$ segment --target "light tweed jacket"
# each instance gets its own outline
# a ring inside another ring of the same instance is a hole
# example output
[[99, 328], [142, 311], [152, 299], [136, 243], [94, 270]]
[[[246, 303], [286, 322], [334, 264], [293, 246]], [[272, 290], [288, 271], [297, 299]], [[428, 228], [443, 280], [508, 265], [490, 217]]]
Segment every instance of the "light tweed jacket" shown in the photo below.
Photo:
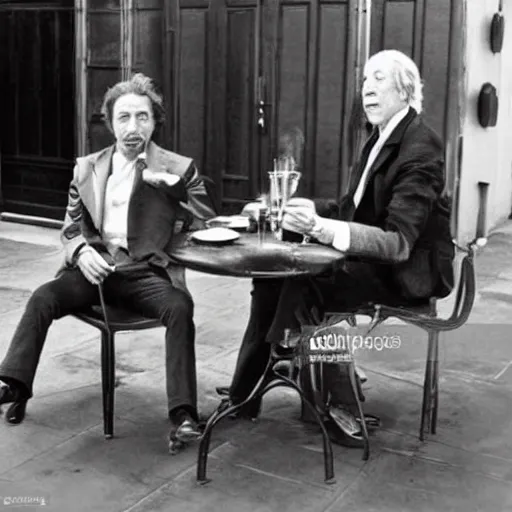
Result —
[[[214, 210], [202, 180], [192, 159], [167, 151], [150, 141], [147, 150], [147, 167], [150, 172], [166, 172], [180, 176], [181, 180], [173, 187], [155, 187], [143, 182], [140, 173], [136, 173], [128, 210], [128, 249], [134, 260], [146, 260], [154, 264], [165, 268], [176, 287], [186, 290], [184, 269], [174, 264], [168, 254], [172, 243], [174, 232], [178, 229], [198, 229], [204, 227], [204, 221], [215, 216]], [[85, 244], [93, 245], [100, 253], [108, 253], [102, 238], [102, 228], [104, 212], [104, 200], [107, 181], [111, 171], [111, 162], [115, 147], [111, 146], [103, 150], [77, 159], [71, 184], [69, 190], [68, 203], [61, 238], [65, 251], [65, 262], [63, 268], [75, 265], [77, 252]]]

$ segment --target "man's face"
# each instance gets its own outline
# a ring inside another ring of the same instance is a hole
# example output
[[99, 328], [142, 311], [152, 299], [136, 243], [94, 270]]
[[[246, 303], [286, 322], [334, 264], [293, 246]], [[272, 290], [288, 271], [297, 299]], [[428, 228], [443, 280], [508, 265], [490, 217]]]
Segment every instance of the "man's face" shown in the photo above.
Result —
[[117, 142], [117, 149], [128, 158], [132, 159], [145, 150], [147, 144], [151, 138], [155, 127], [152, 105], [150, 100], [147, 96], [130, 93], [122, 96], [117, 99], [113, 108], [112, 125]]
[[405, 94], [400, 94], [397, 88], [395, 80], [393, 76], [393, 65], [389, 58], [382, 56], [377, 56], [368, 60], [364, 70], [364, 78], [362, 90], [362, 95], [363, 107], [368, 120], [372, 125], [378, 126], [381, 131], [393, 116], [408, 105], [405, 98]]

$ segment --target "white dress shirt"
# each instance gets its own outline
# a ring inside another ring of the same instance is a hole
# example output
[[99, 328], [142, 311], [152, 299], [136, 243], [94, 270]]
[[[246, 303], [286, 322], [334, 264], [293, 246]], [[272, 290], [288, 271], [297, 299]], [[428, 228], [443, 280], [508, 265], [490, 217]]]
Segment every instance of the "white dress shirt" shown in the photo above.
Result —
[[[377, 157], [388, 138], [398, 125], [405, 117], [409, 110], [409, 105], [395, 114], [389, 121], [383, 130], [381, 131], [378, 139], [371, 150], [357, 188], [354, 194], [353, 200], [356, 208], [357, 208], [361, 200], [365, 190], [367, 177]], [[326, 229], [330, 230], [334, 233], [334, 237], [332, 245], [335, 249], [342, 251], [348, 250], [350, 246], [350, 230], [348, 222], [331, 219], [322, 219], [322, 223]]]
[[105, 193], [104, 213], [102, 231], [103, 239], [109, 251], [113, 254], [119, 247], [127, 249], [127, 233], [128, 207], [135, 176], [135, 169], [136, 159], [131, 161], [127, 160], [120, 152], [114, 152], [112, 160], [112, 172], [107, 181]]

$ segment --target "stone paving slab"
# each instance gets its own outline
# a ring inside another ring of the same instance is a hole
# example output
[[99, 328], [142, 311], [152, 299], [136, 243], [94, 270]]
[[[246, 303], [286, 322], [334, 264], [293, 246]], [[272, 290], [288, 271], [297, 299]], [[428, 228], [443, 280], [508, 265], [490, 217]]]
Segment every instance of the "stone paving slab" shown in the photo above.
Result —
[[326, 512], [362, 512], [430, 512], [448, 511], [453, 512], [503, 512], [512, 508], [512, 495], [510, 491], [510, 483], [478, 474], [467, 472], [462, 468], [397, 454], [387, 454], [365, 470], [365, 474], [343, 495], [326, 509]]
[[[511, 304], [486, 295], [500, 275], [503, 283], [511, 272], [512, 222], [509, 229], [498, 231], [478, 257], [480, 291], [469, 324], [456, 332], [444, 334], [441, 344], [441, 383], [438, 433], [423, 443], [417, 440], [427, 339], [421, 331], [390, 322], [388, 329], [404, 332], [400, 350], [365, 350], [356, 357], [367, 374], [365, 411], [382, 416], [383, 428], [371, 435], [371, 459], [366, 463], [361, 462], [361, 451], [334, 446], [337, 483], [333, 487], [324, 485], [321, 438], [316, 426], [299, 422], [300, 400], [293, 390], [274, 390], [265, 397], [261, 419], [257, 422], [224, 420], [214, 431], [208, 469], [212, 482], [203, 488], [195, 483], [196, 446], [192, 446], [173, 458], [166, 452], [168, 424], [166, 410], [163, 329], [117, 335], [117, 382], [115, 408], [115, 439], [104, 440], [101, 398], [99, 332], [69, 317], [56, 322], [50, 330], [35, 385], [35, 399], [30, 402], [25, 422], [15, 428], [0, 424], [0, 495], [44, 493], [49, 499], [48, 510], [147, 511], [318, 511], [504, 511], [511, 510], [512, 450], [512, 354], [509, 332]], [[229, 384], [248, 314], [250, 281], [189, 272], [188, 281], [196, 303], [198, 389], [200, 412], [209, 414], [219, 402], [214, 386]], [[1, 285], [30, 290], [52, 277], [60, 262], [60, 256], [53, 258], [46, 257], [0, 272]], [[57, 247], [55, 232], [24, 226], [20, 233], [0, 222], [0, 235]], [[1, 316], [0, 353], [5, 351], [23, 308], [16, 308]], [[441, 315], [448, 315], [454, 297], [440, 302]]]

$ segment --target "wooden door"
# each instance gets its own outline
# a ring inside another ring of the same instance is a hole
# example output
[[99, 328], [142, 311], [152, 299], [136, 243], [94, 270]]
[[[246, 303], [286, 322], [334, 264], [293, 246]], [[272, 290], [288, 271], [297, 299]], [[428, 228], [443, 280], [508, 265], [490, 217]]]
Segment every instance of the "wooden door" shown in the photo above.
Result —
[[409, 55], [416, 63], [424, 80], [424, 116], [426, 120], [445, 141], [446, 157], [447, 192], [455, 197], [459, 178], [459, 145], [461, 130], [461, 109], [463, 99], [459, 91], [462, 73], [463, 39], [462, 35], [464, 2], [457, 0], [372, 0], [371, 54], [383, 49], [397, 49]]
[[[164, 93], [166, 86], [166, 73], [172, 73], [169, 69], [164, 70], [162, 52], [166, 31], [164, 26], [163, 11], [164, 0], [76, 0], [77, 21], [76, 56], [77, 82], [77, 112], [79, 132], [78, 155], [101, 149], [114, 142], [113, 136], [106, 128], [101, 113], [102, 100], [107, 90], [119, 81], [128, 79], [133, 73], [143, 72], [154, 80], [158, 91]], [[166, 133], [156, 135], [156, 142], [166, 147], [171, 147], [170, 136]]]
[[348, 173], [349, 162], [347, 148], [348, 120], [354, 92], [355, 44], [355, 0], [181, 0], [173, 18], [178, 30], [175, 58], [176, 78], [174, 92], [175, 146], [179, 152], [195, 158], [203, 172], [215, 179], [223, 211], [239, 211], [242, 204], [267, 190], [267, 174], [276, 155], [279, 135], [285, 130], [299, 128], [304, 134], [306, 140], [302, 166], [304, 180], [301, 184], [302, 193], [335, 197], [341, 190]]
[[123, 78], [123, 68], [125, 53], [122, 47], [122, 15], [123, 0], [78, 0], [78, 15], [77, 46], [78, 124], [80, 134], [78, 154], [80, 155], [99, 150], [113, 143], [113, 136], [104, 125], [101, 113], [101, 108], [103, 97], [107, 89]]
[[193, 157], [203, 172], [213, 178], [217, 185], [217, 196], [221, 199], [224, 210], [238, 209], [241, 202], [256, 195], [259, 190], [258, 177], [255, 171], [259, 166], [259, 146], [254, 105], [255, 101], [255, 85], [258, 74], [258, 58], [261, 0], [181, 0], [174, 21], [177, 31], [174, 59], [175, 77], [173, 97], [174, 101], [174, 146], [180, 153]]
[[74, 31], [74, 19], [73, 0], [44, 0], [46, 1], [0, 2], [0, 109], [3, 119], [0, 130], [1, 178], [3, 209], [12, 212], [62, 219], [67, 198], [67, 190], [72, 174], [75, 146], [73, 53]]
[[262, 15], [262, 72], [270, 87], [271, 124], [270, 139], [266, 143], [262, 173], [270, 169], [271, 161], [277, 154], [277, 142], [281, 134], [297, 126], [303, 133], [305, 142], [303, 160], [301, 165], [302, 177], [299, 192], [311, 197], [338, 197], [347, 182], [351, 162], [349, 133], [351, 129], [350, 120], [356, 85], [356, 48], [357, 2], [350, 0], [265, 0]]

